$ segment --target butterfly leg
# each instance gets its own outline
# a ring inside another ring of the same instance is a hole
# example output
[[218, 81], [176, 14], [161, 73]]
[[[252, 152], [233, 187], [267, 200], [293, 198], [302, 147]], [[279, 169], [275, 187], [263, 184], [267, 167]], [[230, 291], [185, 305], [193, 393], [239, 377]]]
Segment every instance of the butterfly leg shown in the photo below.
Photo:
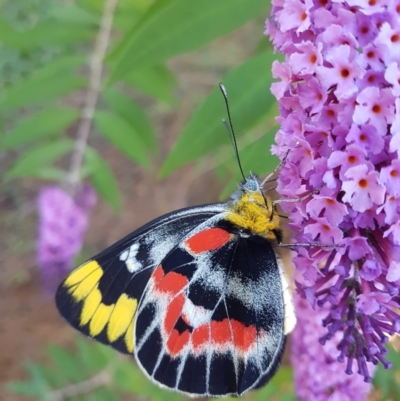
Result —
[[329, 248], [337, 248], [345, 246], [343, 245], [332, 244], [314, 243], [299, 243], [287, 244], [279, 242], [278, 241], [278, 246], [281, 247], [291, 248], [300, 247], [310, 247]]
[[286, 154], [282, 160], [278, 165], [271, 173], [267, 175], [261, 183], [260, 186], [263, 187], [275, 173], [275, 172], [279, 170], [280, 168], [285, 162], [289, 154], [290, 150], [288, 150]]
[[[330, 244], [316, 243], [301, 243], [289, 244], [285, 244], [280, 241], [278, 241], [278, 246], [283, 247], [291, 248], [296, 247], [313, 247], [328, 248], [332, 248], [343, 247], [343, 245]], [[319, 192], [320, 188], [317, 188], [317, 189], [307, 194], [302, 197], [295, 199], [283, 199], [274, 201], [273, 203], [276, 204], [287, 202], [288, 203], [298, 203], [310, 197], [314, 194]], [[279, 215], [280, 217], [284, 217], [286, 218], [288, 217]]]
[[282, 199], [274, 200], [273, 203], [274, 205], [282, 203], [299, 203], [307, 199], [313, 195], [319, 192], [319, 191], [321, 187], [318, 188], [303, 196], [299, 198], [293, 199]]

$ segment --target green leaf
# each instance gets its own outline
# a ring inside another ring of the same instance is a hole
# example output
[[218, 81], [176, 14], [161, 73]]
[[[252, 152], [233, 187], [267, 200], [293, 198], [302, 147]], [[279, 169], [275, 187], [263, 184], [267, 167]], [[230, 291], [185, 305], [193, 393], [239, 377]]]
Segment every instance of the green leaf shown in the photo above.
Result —
[[161, 400], [165, 400], [165, 398], [168, 394], [168, 400], [172, 401], [177, 400], [182, 400], [182, 396], [177, 394], [169, 393], [157, 386], [146, 378], [137, 366], [131, 361], [120, 361], [116, 367], [114, 373], [113, 382], [119, 389], [137, 396], [144, 397], [149, 397], [152, 401]]
[[118, 214], [120, 212], [121, 208], [118, 185], [114, 175], [107, 162], [92, 148], [88, 148], [86, 151], [86, 157], [87, 161], [92, 167], [93, 172], [91, 176], [91, 180], [93, 185], [97, 191], [110, 205]]
[[264, 387], [254, 393], [255, 395], [254, 401], [263, 401], [267, 400], [274, 401], [296, 401], [293, 385], [293, 377], [292, 368], [288, 366], [281, 366], [276, 374], [268, 384]]
[[50, 16], [61, 22], [65, 22], [76, 25], [98, 25], [99, 20], [89, 12], [83, 9], [72, 3], [70, 4], [58, 3], [57, 7], [53, 7], [50, 12]]
[[117, 401], [121, 400], [121, 399], [118, 394], [116, 394], [115, 390], [104, 386], [101, 387], [86, 395], [85, 400], [88, 401]]
[[388, 345], [387, 347], [388, 353], [385, 358], [393, 364], [392, 369], [386, 370], [380, 363], [374, 376], [373, 381], [374, 386], [379, 390], [381, 396], [380, 398], [384, 400], [391, 399], [398, 400], [400, 396], [400, 384], [398, 379], [400, 371], [400, 363], [399, 352], [395, 351], [392, 346]]
[[78, 382], [85, 379], [85, 372], [78, 358], [73, 355], [66, 350], [60, 347], [55, 345], [48, 346], [48, 354], [55, 364], [57, 368], [62, 374], [66, 376], [73, 381]]
[[[112, 349], [104, 345], [87, 339], [79, 336], [76, 341], [77, 349], [77, 354], [79, 357], [82, 364], [85, 368], [87, 373], [93, 374], [99, 372], [107, 367], [112, 359], [118, 357], [116, 352]], [[93, 152], [92, 148], [90, 151]]]
[[171, 105], [175, 104], [177, 99], [173, 91], [177, 84], [177, 80], [174, 74], [164, 65], [157, 65], [139, 69], [134, 69], [129, 74], [124, 77], [124, 81], [146, 94], [154, 98], [165, 102]]
[[44, 167], [37, 169], [39, 170], [34, 171], [29, 175], [43, 180], [58, 181], [62, 181], [66, 178], [67, 174], [67, 172], [61, 169], [51, 166], [44, 166]]
[[27, 371], [30, 377], [28, 381], [12, 382], [7, 384], [7, 390], [11, 392], [27, 396], [35, 396], [41, 398], [48, 394], [51, 386], [61, 386], [65, 385], [65, 381], [62, 380], [54, 369], [50, 369], [44, 366], [31, 362], [27, 362], [25, 365]]
[[6, 111], [15, 108], [37, 105], [60, 97], [86, 86], [87, 82], [85, 78], [74, 76], [71, 70], [81, 64], [85, 59], [81, 56], [69, 56], [59, 58], [50, 62], [44, 67], [37, 70], [29, 77], [15, 85], [3, 91], [0, 96], [0, 111]]
[[152, 0], [126, 0], [124, 1], [119, 1], [116, 9], [114, 14], [113, 25], [115, 27], [122, 31], [123, 35], [130, 31], [133, 26], [136, 25], [139, 20], [147, 10], [152, 3]]
[[31, 377], [31, 380], [32, 386], [35, 390], [35, 394], [39, 396], [41, 396], [45, 395], [50, 391], [50, 387], [47, 382], [45, 375], [43, 374], [43, 370], [41, 366], [37, 364], [31, 362], [27, 362], [26, 367]]
[[[269, 91], [272, 80], [271, 69], [270, 67], [276, 56], [267, 51], [250, 59], [230, 72], [223, 80], [228, 93], [230, 108], [236, 134], [240, 136], [257, 123], [274, 103], [275, 99]], [[228, 134], [221, 120], [226, 118], [226, 108], [219, 87], [215, 87], [208, 97], [194, 112], [174, 148], [168, 156], [160, 172], [160, 176], [165, 176], [188, 162], [198, 159], [222, 145], [229, 143]]]
[[109, 58], [116, 61], [115, 69], [111, 74], [111, 81], [115, 80], [125, 75], [133, 68], [157, 64], [174, 56], [197, 49], [201, 46], [238, 28], [266, 11], [269, 6], [268, 2], [261, 0], [236, 0], [224, 1], [206, 0], [198, 1], [176, 0], [159, 0], [154, 3], [143, 17], [124, 38], [120, 44]]
[[79, 113], [77, 110], [69, 108], [57, 109], [46, 109], [24, 120], [20, 120], [15, 128], [11, 132], [6, 133], [1, 144], [1, 147], [6, 150], [15, 148], [24, 145], [40, 138], [54, 134], [60, 134], [79, 117]]
[[37, 24], [31, 29], [21, 32], [17, 31], [9, 24], [0, 18], [0, 40], [4, 46], [22, 51], [28, 51], [37, 47], [52, 46], [64, 46], [92, 39], [95, 33], [84, 26], [71, 26], [71, 24], [58, 20], [50, 20]]
[[17, 177], [26, 176], [30, 176], [45, 166], [52, 163], [72, 150], [74, 145], [73, 141], [66, 139], [61, 139], [50, 143], [43, 144], [22, 155], [13, 166], [9, 169], [5, 175], [6, 180], [8, 180]]
[[157, 144], [153, 128], [146, 114], [140, 106], [133, 100], [124, 94], [113, 90], [107, 90], [104, 94], [106, 101], [110, 108], [127, 121], [141, 138], [146, 146], [150, 149], [155, 149]]
[[14, 381], [16, 382], [11, 382], [6, 384], [6, 388], [8, 392], [19, 394], [26, 396], [35, 396], [39, 395], [37, 392], [37, 390], [33, 384], [29, 381]]
[[[254, 141], [246, 146], [242, 146], [240, 142], [238, 145], [240, 150], [240, 155], [241, 163], [246, 174], [250, 171], [259, 176], [262, 177], [273, 170], [277, 166], [279, 162], [278, 158], [270, 153], [271, 146], [275, 141], [275, 136], [277, 129], [277, 125], [269, 130], [259, 139]], [[235, 174], [224, 188], [220, 195], [220, 199], [226, 199], [237, 187], [238, 182], [242, 181], [242, 177], [234, 154], [231, 159], [232, 167], [231, 171]]]
[[105, 137], [124, 154], [125, 154], [133, 160], [146, 167], [149, 166], [149, 159], [146, 153], [146, 147], [141, 137], [131, 125], [123, 118], [117, 115], [108, 112], [100, 111], [96, 111], [94, 117], [94, 122], [100, 133]]
[[[146, 385], [142, 378], [142, 374], [139, 369], [135, 364], [130, 361], [120, 361], [117, 366], [114, 372], [114, 376], [113, 381], [116, 386], [120, 389], [127, 392], [138, 395], [141, 393], [143, 396], [147, 391], [146, 387], [150, 385]], [[145, 384], [145, 388], [141, 388], [143, 384]]]

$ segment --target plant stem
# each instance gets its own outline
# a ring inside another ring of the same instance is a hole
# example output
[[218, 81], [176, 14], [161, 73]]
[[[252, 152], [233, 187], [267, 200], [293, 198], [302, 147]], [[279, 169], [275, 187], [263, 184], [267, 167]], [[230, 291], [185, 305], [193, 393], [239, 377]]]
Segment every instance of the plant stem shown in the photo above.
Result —
[[90, 393], [98, 388], [109, 385], [112, 381], [109, 372], [105, 370], [96, 375], [91, 378], [81, 382], [67, 386], [61, 389], [50, 392], [46, 397], [46, 401], [61, 401], [84, 394]]
[[80, 179], [80, 171], [83, 161], [88, 140], [90, 133], [93, 117], [96, 109], [96, 105], [100, 94], [102, 82], [103, 64], [109, 42], [111, 32], [114, 13], [118, 0], [106, 0], [98, 34], [96, 38], [94, 50], [91, 58], [89, 72], [89, 87], [87, 91], [80, 121], [77, 130], [77, 136], [74, 149], [72, 153], [69, 171], [66, 182], [69, 191], [73, 193], [77, 184]]

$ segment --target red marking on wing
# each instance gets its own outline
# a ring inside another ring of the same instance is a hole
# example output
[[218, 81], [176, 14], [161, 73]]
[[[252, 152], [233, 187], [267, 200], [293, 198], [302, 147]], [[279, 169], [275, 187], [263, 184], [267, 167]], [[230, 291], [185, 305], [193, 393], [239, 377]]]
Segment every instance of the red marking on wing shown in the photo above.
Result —
[[185, 245], [191, 253], [198, 254], [204, 252], [210, 251], [219, 248], [229, 241], [231, 237], [230, 233], [220, 228], [211, 228], [202, 231], [194, 235], [185, 241]]
[[171, 333], [171, 332], [175, 325], [178, 320], [178, 319], [182, 312], [185, 301], [185, 297], [182, 293], [180, 295], [173, 299], [171, 303], [168, 305], [165, 316], [164, 323], [164, 328], [167, 334]]
[[156, 283], [156, 290], [163, 293], [177, 294], [179, 292], [188, 284], [188, 280], [185, 276], [175, 272], [170, 272], [161, 278]]
[[209, 326], [208, 324], [204, 324], [194, 329], [192, 333], [192, 343], [195, 350], [196, 350], [209, 343]]
[[156, 285], [159, 283], [164, 276], [164, 271], [162, 267], [162, 265], [159, 265], [154, 271], [152, 275], [153, 280]]
[[251, 346], [256, 342], [257, 336], [257, 331], [255, 326], [250, 326], [246, 327], [241, 323], [233, 319], [232, 318], [231, 323], [233, 334], [233, 340], [235, 347], [240, 349], [244, 352], [248, 351]]
[[180, 334], [176, 329], [174, 329], [171, 334], [166, 344], [167, 349], [171, 356], [176, 356], [185, 346], [188, 342], [190, 337], [190, 334], [188, 330], [185, 330], [184, 332]]
[[[234, 347], [243, 352], [247, 352], [256, 341], [257, 337], [257, 332], [255, 326], [249, 326], [247, 327], [238, 321], [233, 319], [229, 320], [225, 319], [221, 321], [211, 321], [210, 324], [203, 324], [192, 331], [192, 343], [194, 351], [199, 351], [211, 341], [213, 346], [226, 345], [233, 343]], [[211, 340], [209, 336], [211, 330]]]
[[218, 344], [222, 345], [226, 343], [228, 343], [232, 341], [232, 335], [228, 319], [225, 319], [221, 321], [211, 321], [211, 340], [214, 344]]

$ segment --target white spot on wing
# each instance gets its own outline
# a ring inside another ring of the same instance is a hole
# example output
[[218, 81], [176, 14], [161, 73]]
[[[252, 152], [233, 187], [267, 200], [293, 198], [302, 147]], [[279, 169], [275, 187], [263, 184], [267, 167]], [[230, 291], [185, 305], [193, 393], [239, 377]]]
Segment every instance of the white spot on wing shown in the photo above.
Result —
[[139, 270], [143, 267], [142, 265], [136, 258], [139, 248], [139, 244], [135, 243], [135, 244], [131, 245], [131, 247], [120, 254], [120, 260], [124, 262], [125, 262], [127, 268], [129, 272], [134, 273], [134, 272]]
[[129, 254], [129, 250], [130, 249], [126, 250], [122, 253], [120, 255], [120, 260], [122, 261], [126, 261], [127, 257], [128, 259]]
[[202, 325], [210, 322], [213, 311], [212, 310], [208, 310], [200, 306], [194, 305], [190, 299], [186, 296], [185, 303], [183, 309], [182, 315], [186, 322], [194, 328], [198, 327]]

